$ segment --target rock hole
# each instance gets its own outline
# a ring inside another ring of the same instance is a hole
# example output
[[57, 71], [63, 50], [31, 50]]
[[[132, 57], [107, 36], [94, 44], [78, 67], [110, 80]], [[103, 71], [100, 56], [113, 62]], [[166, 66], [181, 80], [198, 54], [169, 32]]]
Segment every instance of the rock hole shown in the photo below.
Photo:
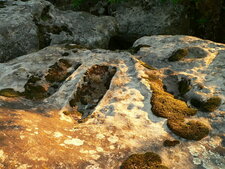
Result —
[[116, 67], [95, 65], [95, 66], [91, 67], [85, 74], [83, 78], [83, 82], [79, 85], [73, 99], [70, 102], [70, 106], [74, 108], [76, 108], [76, 110], [82, 114], [82, 116], [81, 120], [84, 119], [90, 115], [103, 97], [109, 88], [110, 86], [111, 81], [116, 72]]
[[111, 37], [111, 38], [109, 42], [108, 49], [113, 50], [126, 50], [131, 48], [136, 39], [130, 38], [132, 39], [120, 36], [115, 36]]
[[25, 98], [33, 100], [41, 100], [50, 96], [56, 92], [61, 86], [64, 81], [82, 64], [76, 62], [76, 63], [73, 64], [69, 62], [70, 61], [63, 59], [61, 59], [53, 65], [49, 67], [49, 69], [47, 73], [47, 75], [32, 75], [28, 80], [24, 87], [25, 89], [24, 93], [22, 94], [26, 97]]
[[41, 16], [40, 15], [41, 20], [46, 21], [52, 19], [52, 18], [49, 14], [50, 6], [46, 6], [42, 11]]

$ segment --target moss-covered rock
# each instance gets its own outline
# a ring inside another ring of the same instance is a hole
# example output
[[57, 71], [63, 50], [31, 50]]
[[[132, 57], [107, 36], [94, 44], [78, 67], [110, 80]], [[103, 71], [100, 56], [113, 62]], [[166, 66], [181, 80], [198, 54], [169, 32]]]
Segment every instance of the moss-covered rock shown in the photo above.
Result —
[[121, 169], [169, 169], [165, 166], [160, 164], [163, 162], [162, 161], [159, 155], [155, 153], [151, 152], [148, 152], [144, 154], [134, 154], [128, 157], [122, 164], [120, 168]]
[[167, 124], [170, 130], [174, 132], [177, 135], [186, 139], [193, 140], [199, 140], [203, 138], [208, 135], [209, 131], [208, 127], [202, 123], [197, 121], [190, 121], [186, 122], [185, 119], [186, 117], [195, 115], [197, 112], [197, 110], [189, 107], [187, 105], [185, 102], [174, 98], [173, 95], [170, 94], [165, 91], [164, 91], [162, 82], [157, 74], [157, 71], [150, 70], [152, 71], [148, 71], [148, 79], [147, 79], [153, 91], [152, 98], [151, 97], [152, 112], [157, 116], [168, 118], [168, 120]]
[[180, 141], [176, 140], [170, 141], [172, 140], [165, 140], [163, 143], [164, 146], [167, 147], [173, 147], [180, 143]]
[[197, 110], [190, 108], [189, 108], [185, 102], [174, 98], [174, 96], [169, 93], [165, 92], [163, 87], [163, 83], [162, 82], [156, 74], [154, 74], [154, 71], [151, 71], [151, 73], [148, 73], [148, 80], [152, 90], [153, 90], [153, 94], [151, 99], [152, 111], [155, 115], [162, 117], [168, 118], [176, 116], [177, 117], [182, 117], [195, 115], [197, 112]]
[[198, 121], [192, 120], [186, 122], [185, 119], [181, 119], [171, 118], [172, 119], [168, 119], [167, 124], [170, 129], [177, 135], [186, 139], [191, 140], [200, 140], [205, 137], [209, 134], [209, 127], [204, 124]]
[[188, 49], [186, 48], [182, 48], [184, 49], [179, 49], [173, 52], [172, 55], [167, 59], [172, 62], [181, 60], [182, 59], [188, 55]]
[[19, 92], [14, 90], [15, 89], [9, 88], [4, 89], [0, 90], [0, 96], [11, 97], [18, 97], [23, 95]]

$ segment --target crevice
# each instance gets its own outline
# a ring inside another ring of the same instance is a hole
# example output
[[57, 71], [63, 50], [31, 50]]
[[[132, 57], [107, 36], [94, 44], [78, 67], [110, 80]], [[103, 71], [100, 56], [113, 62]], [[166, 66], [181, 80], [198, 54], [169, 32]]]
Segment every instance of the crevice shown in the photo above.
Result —
[[108, 89], [109, 89], [111, 81], [116, 72], [116, 67], [95, 65], [90, 68], [84, 75], [82, 83], [79, 84], [76, 93], [75, 92], [74, 97], [70, 102], [70, 106], [74, 108], [77, 111], [82, 114], [82, 118], [80, 119], [81, 121], [90, 115], [101, 100], [104, 96]]
[[39, 45], [39, 49], [42, 49], [48, 46], [50, 46], [51, 42], [51, 34], [59, 34], [64, 31], [65, 32], [72, 36], [73, 35], [72, 31], [70, 31], [67, 25], [59, 25], [61, 26], [56, 25], [52, 25], [48, 22], [53, 18], [49, 15], [50, 7], [51, 6], [46, 6], [42, 11], [40, 17], [35, 16], [33, 20], [38, 29], [38, 33]]
[[111, 37], [109, 42], [108, 49], [111, 50], [127, 50], [131, 48], [132, 48], [133, 43], [136, 41], [136, 37], [135, 39], [133, 38], [131, 39], [126, 37], [120, 36], [115, 36]]

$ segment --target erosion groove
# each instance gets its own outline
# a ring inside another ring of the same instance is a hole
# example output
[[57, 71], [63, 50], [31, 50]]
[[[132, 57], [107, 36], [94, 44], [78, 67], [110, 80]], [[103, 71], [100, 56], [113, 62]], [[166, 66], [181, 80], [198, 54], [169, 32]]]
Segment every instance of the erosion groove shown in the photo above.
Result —
[[107, 66], [95, 65], [90, 68], [85, 74], [83, 78], [83, 80], [79, 85], [73, 99], [69, 102], [71, 106], [76, 108], [78, 112], [82, 113], [82, 118], [86, 118], [87, 116], [91, 114], [94, 109], [98, 104], [101, 100], [109, 88], [110, 86], [111, 81], [113, 77], [116, 72], [116, 68], [115, 67]]

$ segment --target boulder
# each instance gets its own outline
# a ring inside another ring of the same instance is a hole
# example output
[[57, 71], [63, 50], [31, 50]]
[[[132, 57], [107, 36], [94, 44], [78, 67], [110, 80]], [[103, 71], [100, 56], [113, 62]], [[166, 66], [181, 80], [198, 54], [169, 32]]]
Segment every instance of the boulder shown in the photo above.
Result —
[[117, 26], [115, 19], [111, 17], [98, 17], [84, 12], [62, 11], [56, 9], [52, 4], [47, 1], [42, 0], [40, 1], [31, 0], [26, 2], [18, 1], [5, 3], [5, 6], [0, 11], [0, 19], [1, 23], [0, 28], [0, 62], [4, 62], [13, 58], [33, 52], [53, 44], [70, 43], [75, 43], [93, 48], [107, 48], [110, 38], [116, 34]]
[[182, 4], [174, 3], [168, 1], [152, 0], [154, 1], [143, 0], [139, 1], [126, 1], [119, 3], [114, 3], [110, 5], [108, 10], [110, 15], [115, 17], [117, 19], [119, 26], [119, 31], [121, 39], [125, 39], [133, 42], [138, 38], [148, 35], [148, 36], [152, 35], [167, 34], [188, 34], [190, 26], [189, 25], [189, 19], [187, 16], [187, 10]]
[[[75, 44], [55, 45], [45, 48], [37, 52], [22, 56], [5, 63], [0, 63], [0, 130], [1, 134], [0, 139], [0, 168], [38, 168], [42, 167], [51, 168], [103, 168], [127, 168], [137, 166], [145, 167], [184, 168], [222, 168], [225, 163], [223, 155], [224, 147], [224, 91], [223, 62], [225, 45], [187, 36], [153, 36], [151, 37], [144, 37], [135, 42], [134, 47], [141, 48], [134, 56], [127, 52], [113, 51], [101, 49], [87, 49]], [[204, 96], [208, 90], [207, 100], [201, 104], [212, 103], [219, 99], [208, 99], [212, 97], [220, 97], [220, 102], [212, 112], [207, 112], [197, 107], [198, 113], [189, 103], [194, 96]], [[184, 49], [181, 59], [177, 61], [167, 60], [179, 49]], [[172, 142], [176, 139], [176, 143], [171, 146], [166, 146], [165, 142]], [[197, 86], [198, 82], [202, 82], [202, 89]], [[182, 84], [179, 90], [177, 83]], [[196, 141], [187, 141], [186, 139], [194, 140]], [[188, 76], [189, 80], [185, 80]]]

